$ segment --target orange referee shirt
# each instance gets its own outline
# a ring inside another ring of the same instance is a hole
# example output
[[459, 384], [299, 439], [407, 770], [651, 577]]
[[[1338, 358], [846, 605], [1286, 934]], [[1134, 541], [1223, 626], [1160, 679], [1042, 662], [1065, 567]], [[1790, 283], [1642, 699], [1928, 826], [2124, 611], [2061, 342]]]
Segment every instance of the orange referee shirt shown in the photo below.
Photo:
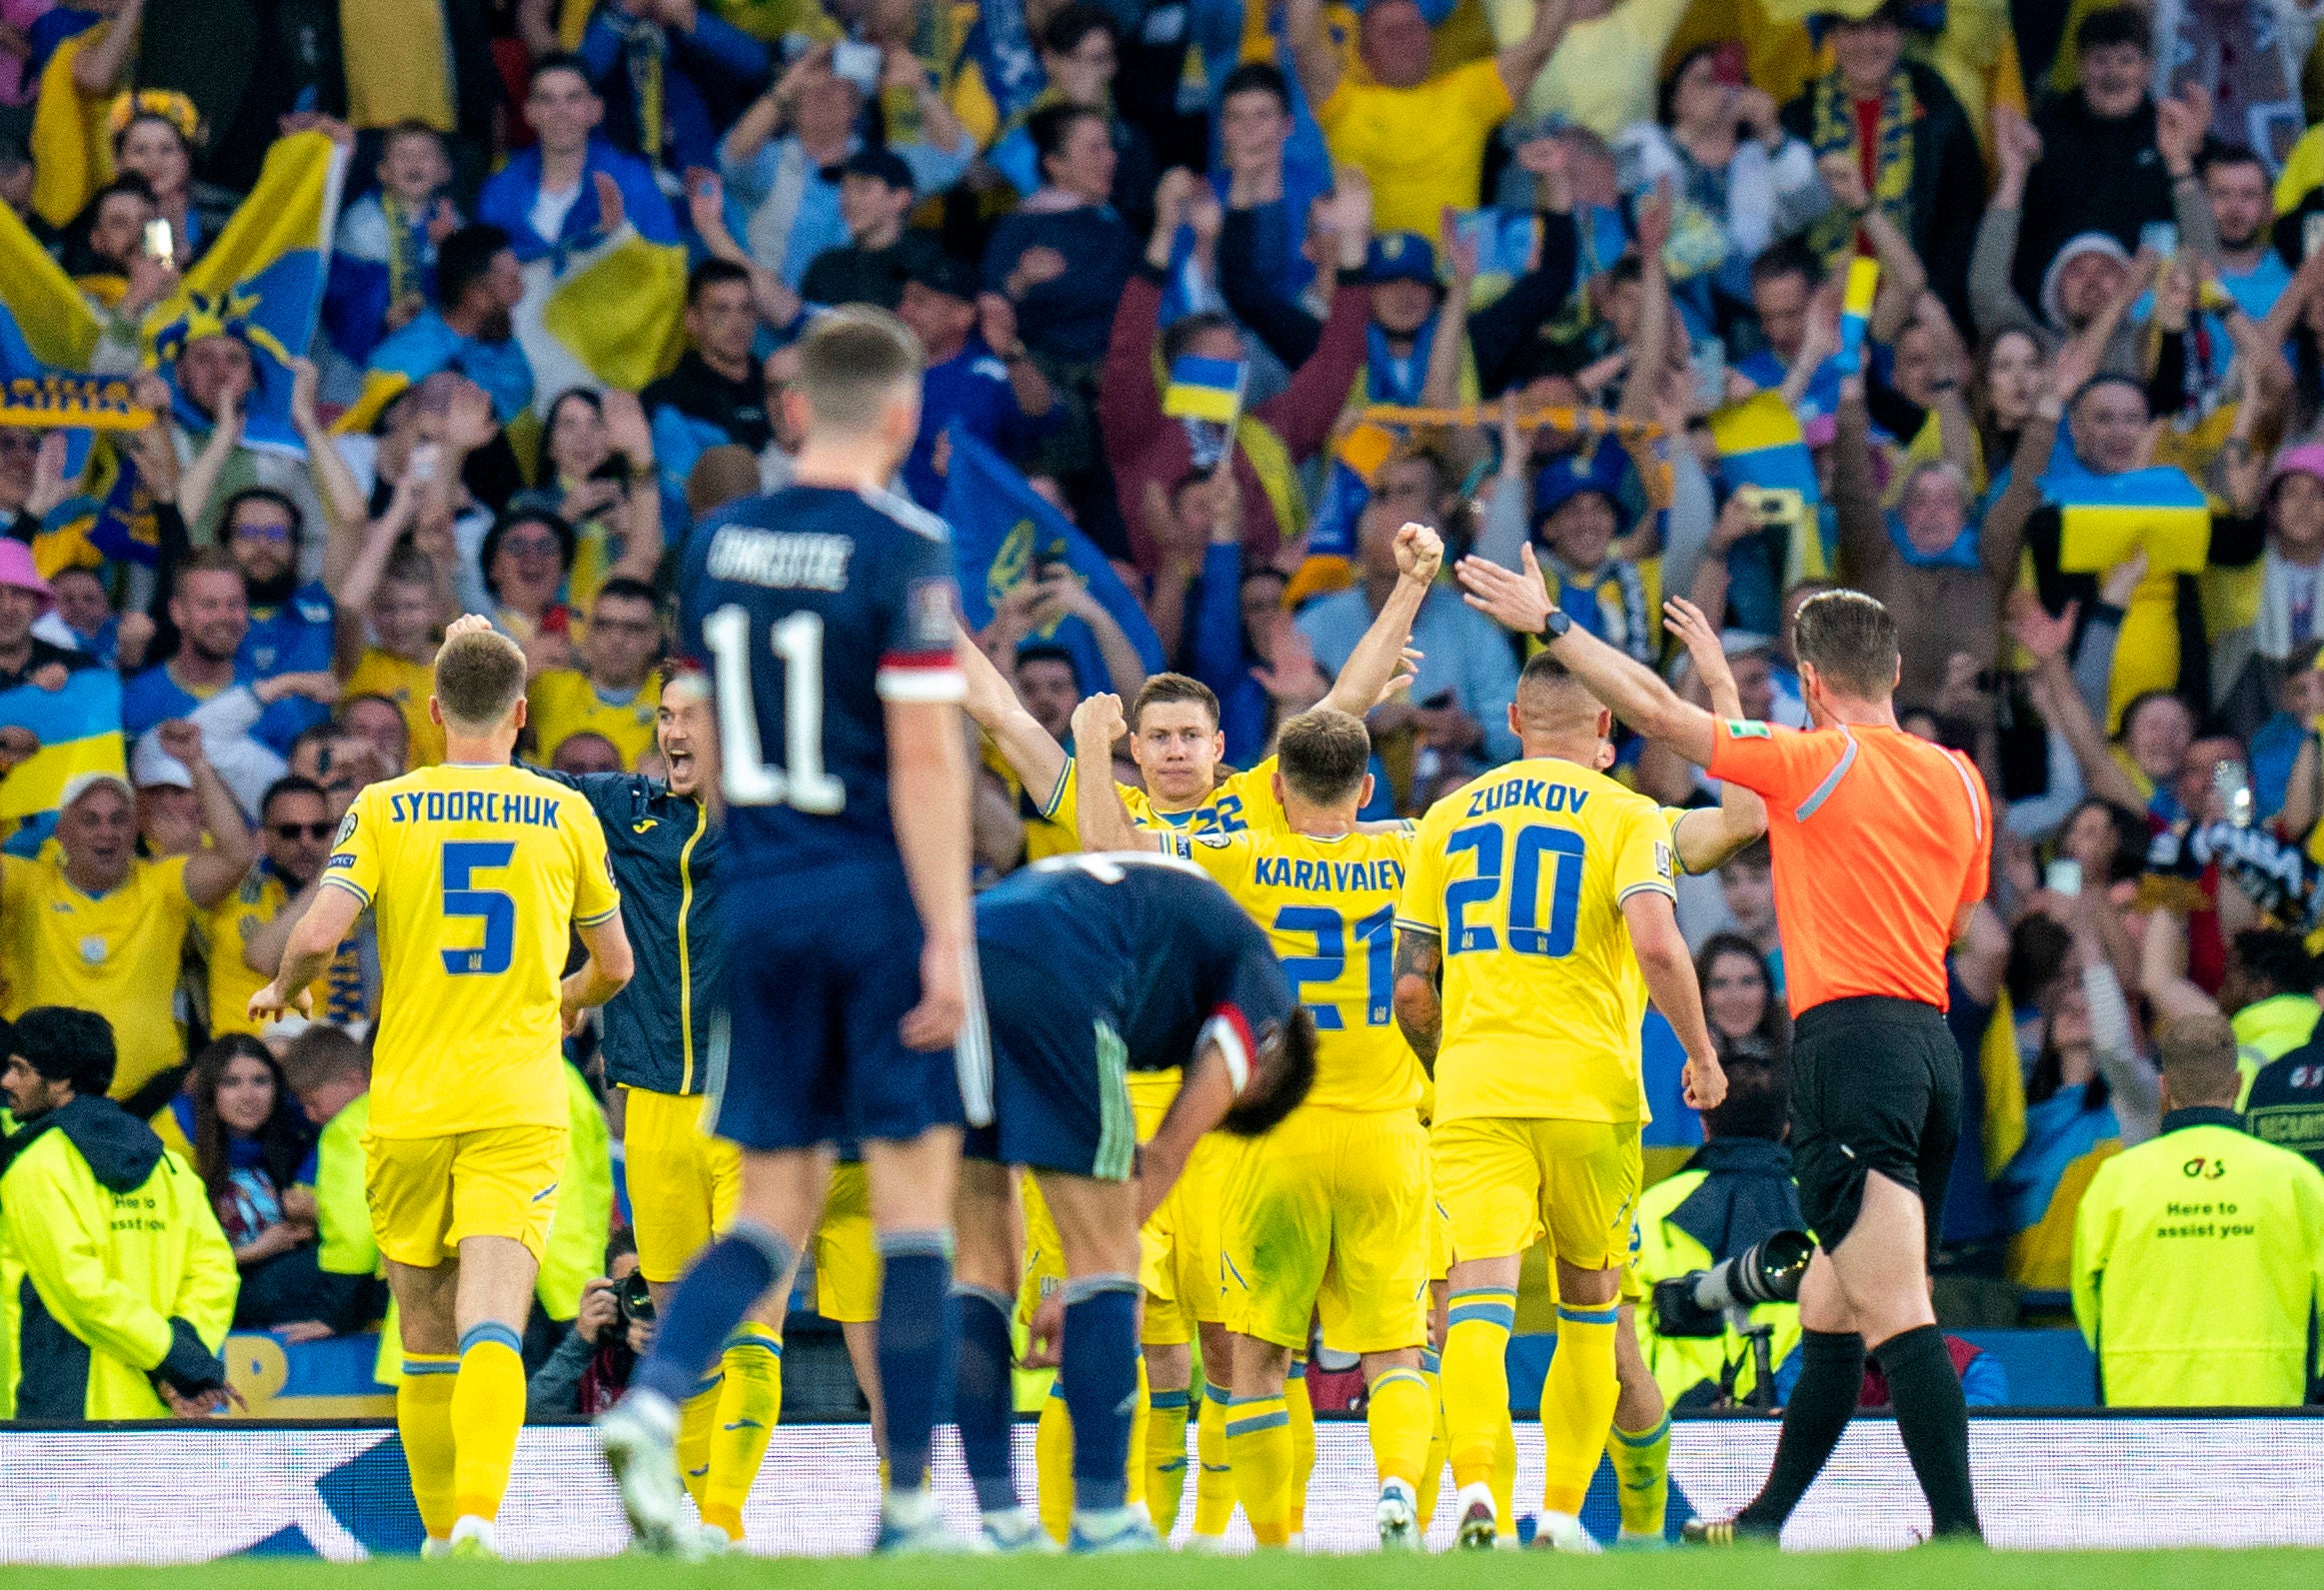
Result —
[[1949, 1002], [1945, 959], [1958, 909], [1983, 897], [1989, 872], [1991, 810], [1981, 779], [1969, 760], [1893, 728], [1856, 726], [1801, 732], [1762, 723], [1718, 720], [1709, 774], [1756, 792], [1766, 800], [1775, 902], [1783, 941], [1788, 1004], [1794, 1017], [1817, 1004], [1856, 995], [1883, 995], [1916, 1000], [1944, 1010]]

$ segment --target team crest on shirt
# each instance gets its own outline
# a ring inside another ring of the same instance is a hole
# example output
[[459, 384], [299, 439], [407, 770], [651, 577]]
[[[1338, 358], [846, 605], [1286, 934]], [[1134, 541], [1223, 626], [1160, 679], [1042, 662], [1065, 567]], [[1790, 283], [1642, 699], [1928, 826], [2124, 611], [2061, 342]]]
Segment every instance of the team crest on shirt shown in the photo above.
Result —
[[941, 646], [949, 648], [953, 631], [955, 603], [953, 582], [947, 579], [932, 578], [912, 581], [907, 594], [907, 610], [912, 633], [916, 642], [933, 647]]
[[1673, 877], [1672, 852], [1669, 843], [1656, 841], [1654, 845], [1654, 864], [1657, 875], [1667, 881]]
[[351, 807], [344, 816], [334, 840], [335, 847], [344, 846], [354, 837], [358, 826], [358, 816], [356, 810]]
[[80, 940], [78, 948], [85, 962], [92, 965], [102, 964], [107, 957], [108, 947], [106, 939], [99, 935], [87, 935]]

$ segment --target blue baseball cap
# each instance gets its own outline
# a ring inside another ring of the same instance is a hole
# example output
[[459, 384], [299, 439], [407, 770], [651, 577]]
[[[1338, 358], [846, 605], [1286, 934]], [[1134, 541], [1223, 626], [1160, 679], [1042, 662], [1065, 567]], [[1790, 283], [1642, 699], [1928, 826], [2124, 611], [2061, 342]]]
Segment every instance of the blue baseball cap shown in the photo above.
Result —
[[1616, 440], [1607, 436], [1592, 450], [1555, 459], [1535, 477], [1532, 508], [1536, 526], [1568, 501], [1585, 493], [1597, 493], [1609, 503], [1616, 517], [1617, 534], [1627, 533], [1632, 515], [1622, 491], [1632, 467], [1627, 453]]
[[1416, 233], [1396, 232], [1379, 235], [1369, 244], [1363, 278], [1369, 285], [1401, 280], [1439, 285], [1435, 253], [1430, 241]]

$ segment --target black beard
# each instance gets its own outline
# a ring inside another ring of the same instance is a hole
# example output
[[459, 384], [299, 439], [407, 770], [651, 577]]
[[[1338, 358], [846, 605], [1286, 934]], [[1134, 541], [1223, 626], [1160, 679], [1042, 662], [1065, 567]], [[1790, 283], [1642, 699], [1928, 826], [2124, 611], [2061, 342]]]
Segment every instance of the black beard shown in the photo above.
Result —
[[2240, 239], [2232, 239], [2222, 235], [2219, 241], [2222, 251], [2239, 253], [2259, 246], [2263, 230], [2256, 228]]
[[499, 344], [509, 342], [514, 335], [512, 314], [506, 310], [496, 309], [487, 314], [479, 323], [476, 340], [490, 344]]
[[295, 564], [285, 569], [280, 575], [262, 580], [246, 575], [245, 580], [248, 602], [255, 607], [279, 607], [290, 599], [299, 584]]

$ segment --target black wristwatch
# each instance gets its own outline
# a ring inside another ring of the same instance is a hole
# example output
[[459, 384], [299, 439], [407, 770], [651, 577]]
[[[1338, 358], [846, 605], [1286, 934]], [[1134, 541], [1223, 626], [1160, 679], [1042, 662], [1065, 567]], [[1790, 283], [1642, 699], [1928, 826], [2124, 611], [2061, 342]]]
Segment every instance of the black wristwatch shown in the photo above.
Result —
[[1562, 609], [1552, 607], [1539, 633], [1541, 639], [1545, 645], [1563, 637], [1572, 628], [1572, 620]]

